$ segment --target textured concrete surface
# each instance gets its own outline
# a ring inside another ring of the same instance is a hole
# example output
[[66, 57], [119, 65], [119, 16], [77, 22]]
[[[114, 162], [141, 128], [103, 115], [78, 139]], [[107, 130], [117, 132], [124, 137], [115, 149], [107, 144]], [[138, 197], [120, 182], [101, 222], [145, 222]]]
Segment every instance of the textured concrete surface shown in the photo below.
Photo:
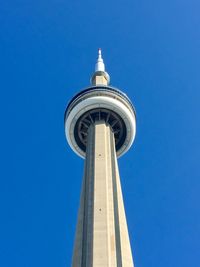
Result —
[[114, 142], [114, 136], [109, 126], [103, 121], [97, 121], [94, 125], [90, 126], [88, 132], [86, 158], [79, 212], [76, 233], [72, 263], [72, 267], [133, 267], [133, 263], [131, 250], [125, 214], [119, 174], [117, 161]]
[[108, 83], [108, 82], [105, 78], [105, 77], [101, 75], [97, 76], [99, 75], [95, 76], [95, 77], [93, 81], [93, 85], [107, 85]]

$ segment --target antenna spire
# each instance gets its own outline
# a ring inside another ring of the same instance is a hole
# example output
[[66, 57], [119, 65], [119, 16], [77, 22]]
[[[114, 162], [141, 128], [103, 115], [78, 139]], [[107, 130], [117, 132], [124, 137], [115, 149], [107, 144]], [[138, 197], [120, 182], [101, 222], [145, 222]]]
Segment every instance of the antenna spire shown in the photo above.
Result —
[[91, 84], [96, 85], [108, 85], [110, 81], [110, 79], [109, 74], [105, 71], [105, 67], [104, 62], [102, 56], [101, 50], [99, 47], [98, 52], [98, 56], [97, 61], [95, 65], [95, 71], [91, 78]]
[[97, 62], [95, 66], [95, 73], [97, 71], [101, 71], [105, 72], [105, 67], [102, 56], [101, 52], [101, 48], [99, 48], [98, 51], [98, 57]]

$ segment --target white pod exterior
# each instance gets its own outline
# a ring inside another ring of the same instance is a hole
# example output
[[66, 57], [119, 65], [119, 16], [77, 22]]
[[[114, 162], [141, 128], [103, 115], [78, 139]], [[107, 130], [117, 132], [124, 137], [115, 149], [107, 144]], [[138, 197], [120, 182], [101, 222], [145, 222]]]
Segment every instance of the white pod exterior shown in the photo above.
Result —
[[110, 126], [116, 135], [116, 152], [118, 157], [122, 156], [122, 155], [128, 151], [132, 144], [134, 140], [136, 132], [136, 121], [135, 110], [127, 96], [119, 90], [110, 86], [96, 86], [85, 89], [75, 96], [69, 104], [66, 110], [65, 115], [65, 132], [67, 140], [69, 144], [73, 151], [81, 157], [85, 158], [85, 144], [87, 138], [83, 137], [87, 135], [87, 130], [92, 122], [97, 119], [104, 119]]

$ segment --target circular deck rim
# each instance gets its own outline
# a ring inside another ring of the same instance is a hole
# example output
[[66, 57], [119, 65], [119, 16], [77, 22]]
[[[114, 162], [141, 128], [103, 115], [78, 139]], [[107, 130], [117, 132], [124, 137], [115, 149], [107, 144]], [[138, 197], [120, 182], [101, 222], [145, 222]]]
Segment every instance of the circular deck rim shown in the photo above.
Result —
[[98, 85], [100, 86], [93, 86], [85, 89], [81, 91], [73, 97], [67, 106], [65, 113], [65, 132], [67, 140], [69, 144], [73, 151], [81, 157], [85, 159], [85, 152], [78, 144], [75, 139], [75, 127], [78, 120], [84, 113], [95, 108], [105, 108], [112, 111], [121, 116], [125, 124], [127, 134], [126, 138], [124, 142], [118, 150], [116, 150], [117, 157], [121, 156], [128, 151], [132, 144], [134, 140], [136, 132], [136, 115], [134, 107], [131, 102], [129, 98], [123, 92], [116, 88], [108, 86]]
[[112, 86], [98, 85], [99, 86], [94, 86], [88, 87], [82, 90], [73, 96], [72, 98], [67, 105], [65, 112], [64, 118], [68, 114], [69, 116], [69, 114], [73, 108], [73, 104], [79, 100], [77, 99], [79, 99], [85, 95], [89, 92], [96, 91], [94, 92], [100, 91], [98, 92], [102, 91], [114, 93], [121, 97], [126, 101], [127, 101], [131, 108], [134, 113], [134, 114], [136, 118], [136, 112], [134, 107], [131, 101], [127, 95], [123, 92], [117, 88]]

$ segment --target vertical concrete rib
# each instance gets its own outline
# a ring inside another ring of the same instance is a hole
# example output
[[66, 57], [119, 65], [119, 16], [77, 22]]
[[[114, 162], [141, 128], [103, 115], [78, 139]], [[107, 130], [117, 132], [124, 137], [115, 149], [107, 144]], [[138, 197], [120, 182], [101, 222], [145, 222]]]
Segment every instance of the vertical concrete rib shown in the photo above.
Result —
[[133, 267], [133, 264], [124, 208], [119, 175], [114, 140], [114, 135], [109, 126], [103, 121], [96, 121], [88, 130], [87, 146], [84, 175], [78, 219], [72, 264], [73, 267]]
[[85, 164], [84, 169], [84, 173], [82, 187], [80, 202], [80, 206], [78, 214], [78, 219], [74, 247], [72, 262], [72, 267], [84, 267], [88, 266], [88, 267], [92, 266], [92, 248], [93, 238], [92, 234], [93, 224], [93, 214], [94, 192], [94, 143], [95, 133], [94, 129], [94, 125], [91, 125], [88, 134], [88, 139], [89, 141], [87, 147]]
[[118, 164], [115, 150], [113, 133], [111, 133], [111, 138], [113, 146], [113, 149], [110, 150], [113, 152], [112, 162], [112, 166], [113, 174], [112, 173], [113, 181], [113, 187], [114, 203], [115, 211], [114, 209], [115, 219], [116, 242], [117, 260], [117, 267], [132, 267], [134, 266], [133, 261], [130, 243], [127, 224], [124, 206], [123, 201], [123, 197], [121, 187]]

